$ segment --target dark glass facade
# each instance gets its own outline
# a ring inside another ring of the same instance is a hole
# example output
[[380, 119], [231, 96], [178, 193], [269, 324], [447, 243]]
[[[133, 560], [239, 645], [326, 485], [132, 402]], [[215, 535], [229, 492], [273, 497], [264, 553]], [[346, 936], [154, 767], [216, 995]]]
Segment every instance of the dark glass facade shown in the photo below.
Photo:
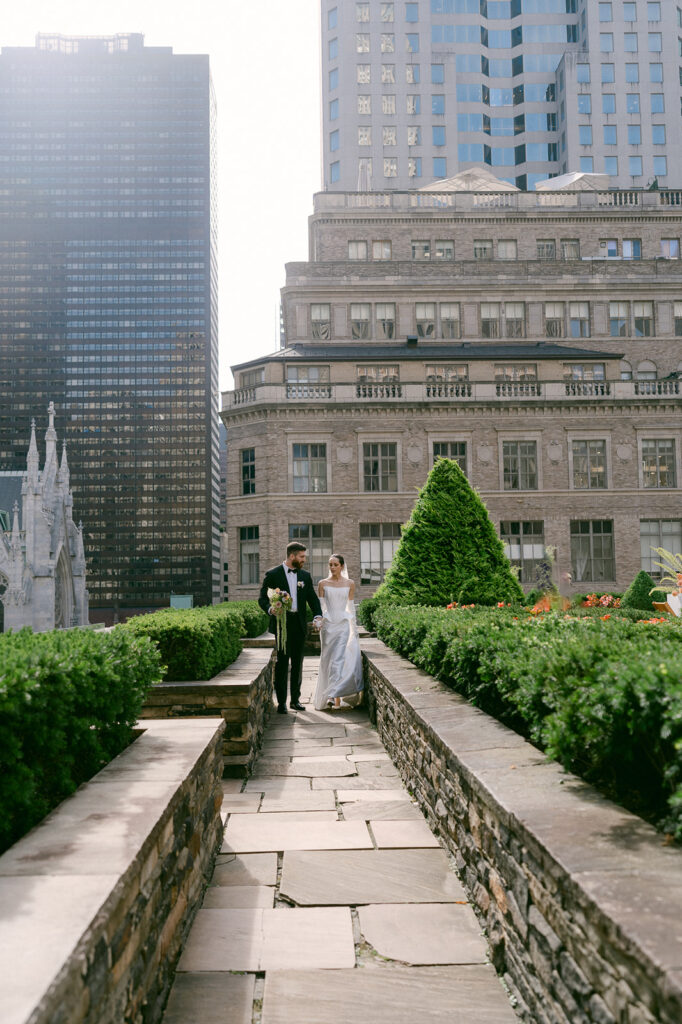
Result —
[[68, 445], [76, 518], [83, 518], [92, 619], [109, 620], [137, 609], [167, 606], [171, 592], [192, 594], [196, 603], [210, 603], [219, 593], [218, 335], [214, 179], [214, 103], [207, 56], [174, 55], [170, 49], [144, 47], [142, 35], [90, 39], [38, 36], [36, 48], [5, 48], [0, 55], [0, 470], [23, 469], [31, 416], [41, 416], [51, 399], [57, 408], [56, 428]]

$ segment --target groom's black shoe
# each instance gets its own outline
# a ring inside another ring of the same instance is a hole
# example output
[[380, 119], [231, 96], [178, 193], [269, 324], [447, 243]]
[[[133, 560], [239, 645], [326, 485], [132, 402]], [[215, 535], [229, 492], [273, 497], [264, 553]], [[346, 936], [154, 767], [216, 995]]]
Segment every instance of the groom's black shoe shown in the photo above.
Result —
[[304, 711], [306, 710], [304, 706], [299, 702], [292, 702], [290, 705], [291, 708], [298, 711]]
[[287, 713], [287, 709], [286, 705], [282, 704], [281, 704], [277, 706], [277, 713], [286, 715]]

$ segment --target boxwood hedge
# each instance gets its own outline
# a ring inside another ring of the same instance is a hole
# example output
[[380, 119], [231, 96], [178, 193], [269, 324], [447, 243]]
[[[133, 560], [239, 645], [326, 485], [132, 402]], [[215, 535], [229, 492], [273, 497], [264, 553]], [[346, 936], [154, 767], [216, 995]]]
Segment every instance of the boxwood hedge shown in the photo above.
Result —
[[603, 608], [533, 616], [514, 608], [455, 610], [379, 605], [372, 614], [377, 635], [392, 648], [514, 728], [555, 759], [627, 807], [682, 839], [682, 624], [679, 619], [655, 623], [630, 610], [604, 614]]
[[228, 666], [237, 658], [242, 648], [240, 637], [258, 635], [267, 629], [267, 617], [255, 601], [236, 601], [188, 610], [167, 609], [132, 618], [119, 628], [134, 635], [150, 637], [158, 646], [165, 669], [164, 677], [165, 681], [208, 680]]
[[0, 636], [0, 850], [6, 849], [82, 783], [98, 771], [129, 743], [148, 687], [161, 679], [159, 654], [150, 640], [117, 630], [107, 633], [78, 630], [34, 634], [28, 629]]

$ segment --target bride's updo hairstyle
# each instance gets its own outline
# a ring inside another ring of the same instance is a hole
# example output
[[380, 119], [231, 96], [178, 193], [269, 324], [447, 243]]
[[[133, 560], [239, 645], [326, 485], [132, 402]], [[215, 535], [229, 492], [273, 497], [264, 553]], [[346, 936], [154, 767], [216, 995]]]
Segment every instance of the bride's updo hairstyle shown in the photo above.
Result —
[[339, 554], [333, 553], [330, 557], [330, 559], [333, 558], [337, 560], [340, 564], [342, 568], [345, 566], [345, 560], [343, 556]]

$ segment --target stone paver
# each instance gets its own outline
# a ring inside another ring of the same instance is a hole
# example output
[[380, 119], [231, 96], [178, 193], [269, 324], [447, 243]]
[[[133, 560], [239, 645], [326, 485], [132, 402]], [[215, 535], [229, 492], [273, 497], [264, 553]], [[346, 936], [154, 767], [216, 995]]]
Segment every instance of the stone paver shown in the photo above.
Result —
[[199, 1021], [203, 1024], [252, 1024], [255, 981], [255, 975], [236, 975], [218, 972], [211, 974], [178, 974], [164, 1016], [164, 1024], [187, 1024], [191, 1021]]
[[358, 912], [361, 932], [364, 938], [381, 956], [415, 965], [433, 965], [486, 963], [486, 945], [471, 907], [453, 904], [421, 904], [405, 905], [385, 904], [361, 907]]
[[[422, 1021], [452, 1024], [510, 1024], [517, 1019], [493, 969], [486, 961], [486, 946], [473, 911], [451, 864], [403, 784], [363, 710], [316, 711], [309, 702], [316, 682], [317, 660], [305, 659], [302, 699], [307, 711], [269, 718], [262, 754], [249, 780], [224, 780], [224, 840], [213, 877], [184, 948], [163, 1024], [252, 1024], [353, 1024], [369, 1018], [373, 1024], [415, 1024]], [[423, 694], [436, 715], [440, 695], [436, 689]]]
[[470, 967], [384, 969], [323, 972], [276, 972], [266, 976], [262, 1024], [356, 1024], [363, 1021], [379, 1024], [510, 1024], [518, 1021], [491, 966]]

